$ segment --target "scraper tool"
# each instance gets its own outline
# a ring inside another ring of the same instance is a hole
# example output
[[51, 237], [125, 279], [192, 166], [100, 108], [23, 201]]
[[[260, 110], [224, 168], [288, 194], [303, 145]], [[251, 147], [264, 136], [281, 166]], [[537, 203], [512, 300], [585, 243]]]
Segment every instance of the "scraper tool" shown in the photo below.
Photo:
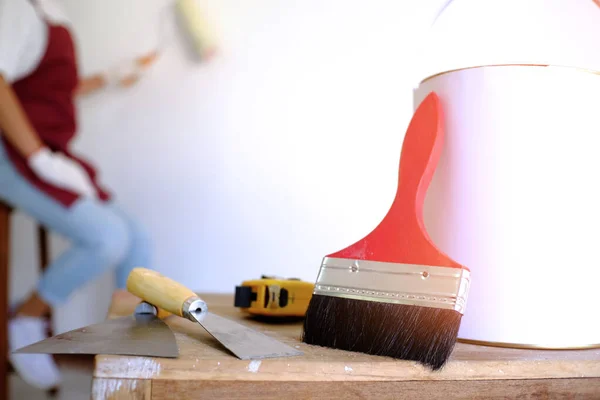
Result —
[[173, 314], [198, 323], [210, 334], [237, 357], [244, 360], [295, 356], [302, 355], [302, 352], [248, 327], [209, 312], [207, 304], [195, 293], [181, 284], [154, 271], [143, 268], [134, 268], [130, 274], [127, 283], [127, 290], [136, 296], [153, 305]]
[[79, 354], [88, 354], [95, 355], [100, 354], [123, 355], [174, 358], [178, 357], [179, 352], [175, 337], [170, 328], [157, 316], [159, 311], [152, 305], [142, 302], [137, 307], [133, 315], [112, 319], [96, 324], [59, 334], [16, 350], [14, 353]]

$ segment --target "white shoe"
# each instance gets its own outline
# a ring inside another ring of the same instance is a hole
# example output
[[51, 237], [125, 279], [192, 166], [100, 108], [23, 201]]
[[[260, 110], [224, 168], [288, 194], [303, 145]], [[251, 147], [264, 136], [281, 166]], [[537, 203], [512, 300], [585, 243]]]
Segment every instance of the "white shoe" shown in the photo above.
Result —
[[19, 316], [9, 321], [9, 359], [16, 371], [25, 382], [37, 388], [45, 390], [57, 387], [61, 381], [60, 371], [50, 354], [13, 354], [12, 352], [23, 347], [37, 342], [47, 338], [46, 331], [46, 325], [43, 319], [40, 318]]

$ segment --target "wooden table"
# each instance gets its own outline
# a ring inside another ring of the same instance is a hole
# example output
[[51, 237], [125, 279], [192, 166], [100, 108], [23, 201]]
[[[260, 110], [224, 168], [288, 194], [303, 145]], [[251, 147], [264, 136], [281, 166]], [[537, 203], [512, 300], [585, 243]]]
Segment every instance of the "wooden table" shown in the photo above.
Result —
[[[168, 317], [166, 321], [175, 333], [180, 350], [180, 359], [170, 359], [101, 355], [96, 356], [92, 394], [94, 399], [229, 399], [304, 399], [308, 398], [341, 399], [498, 399], [514, 398], [537, 399], [563, 398], [568, 399], [600, 399], [600, 349], [576, 351], [549, 351], [494, 348], [458, 343], [450, 361], [441, 372], [430, 372], [414, 362], [396, 360], [305, 345], [300, 341], [301, 323], [273, 324], [261, 323], [246, 317], [233, 307], [232, 296], [203, 295], [213, 312], [240, 321], [302, 350], [305, 355], [298, 357], [249, 361], [239, 360], [226, 351], [199, 325], [175, 316]], [[109, 318], [130, 314], [139, 300], [125, 291], [113, 295]]]

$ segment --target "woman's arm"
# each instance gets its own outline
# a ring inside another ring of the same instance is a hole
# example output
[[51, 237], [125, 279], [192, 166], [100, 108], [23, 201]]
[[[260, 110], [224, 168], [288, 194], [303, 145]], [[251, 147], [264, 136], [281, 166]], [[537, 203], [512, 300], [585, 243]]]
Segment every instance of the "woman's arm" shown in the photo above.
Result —
[[76, 90], [76, 96], [85, 96], [97, 91], [107, 86], [107, 82], [102, 74], [96, 74], [91, 76], [85, 77], [80, 79], [78, 86]]
[[7, 140], [23, 157], [27, 158], [42, 148], [43, 146], [42, 142], [31, 124], [10, 84], [5, 81], [4, 77], [0, 73], [0, 127], [2, 134]]
[[45, 146], [30, 122], [11, 86], [6, 81], [4, 76], [0, 73], [0, 128], [2, 136], [20, 153], [34, 173], [43, 180], [49, 183], [65, 189], [70, 190], [85, 196], [94, 197], [96, 192], [85, 170], [74, 161], [59, 154], [54, 153]]
[[[128, 87], [133, 85], [140, 79], [140, 75], [139, 71], [147, 68], [156, 61], [158, 55], [155, 51], [148, 54], [137, 58], [132, 61], [132, 68], [133, 72], [127, 72], [117, 78], [117, 85], [121, 87]], [[81, 79], [76, 91], [76, 95], [83, 96], [93, 93], [109, 85], [109, 80], [105, 74], [100, 74], [100, 73]]]

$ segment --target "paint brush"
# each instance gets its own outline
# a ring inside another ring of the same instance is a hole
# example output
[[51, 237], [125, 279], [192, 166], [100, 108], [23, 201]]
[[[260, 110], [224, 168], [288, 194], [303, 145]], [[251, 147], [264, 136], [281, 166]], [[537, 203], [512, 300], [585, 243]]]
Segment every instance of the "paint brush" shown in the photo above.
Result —
[[423, 220], [423, 205], [425, 196], [441, 154], [443, 143], [442, 109], [438, 96], [432, 92], [421, 103], [412, 117], [402, 145], [397, 193], [390, 209], [379, 225], [364, 238], [344, 249], [324, 257], [305, 318], [302, 340], [308, 344], [416, 361], [435, 370], [442, 368], [453, 350], [466, 304], [470, 281], [470, 271], [441, 252], [428, 236]]

